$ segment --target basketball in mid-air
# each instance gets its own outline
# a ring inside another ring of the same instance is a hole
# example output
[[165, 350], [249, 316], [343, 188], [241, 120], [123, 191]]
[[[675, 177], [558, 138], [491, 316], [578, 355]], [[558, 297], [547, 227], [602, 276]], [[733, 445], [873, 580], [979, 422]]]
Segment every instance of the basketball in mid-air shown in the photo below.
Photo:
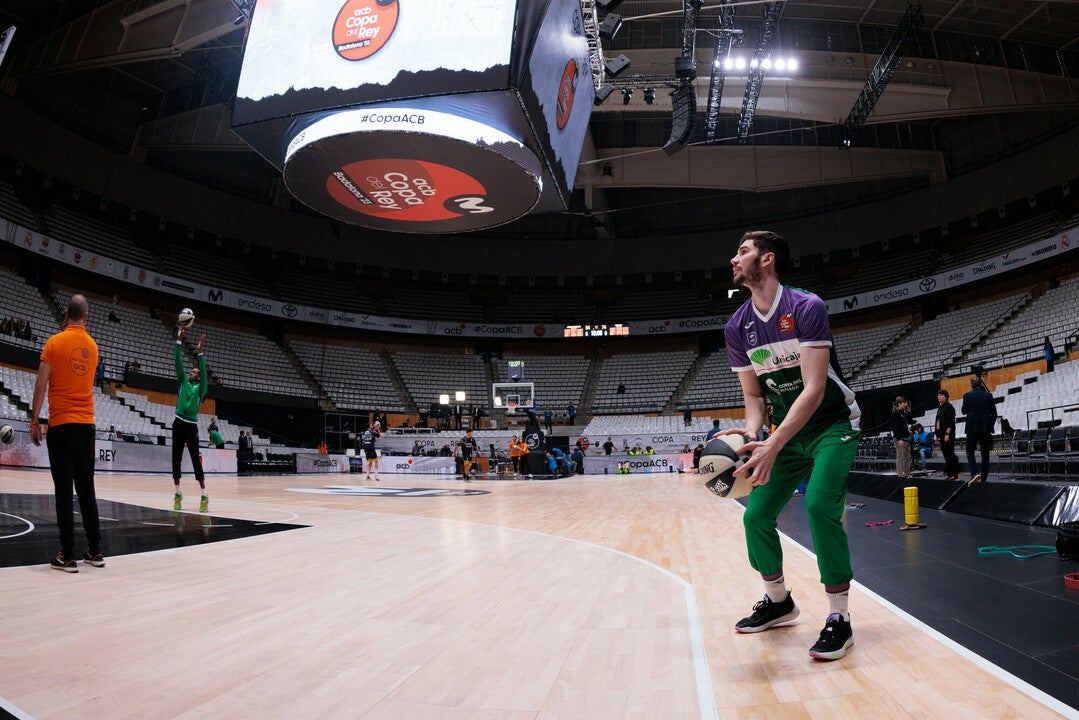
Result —
[[738, 454], [737, 450], [747, 441], [741, 434], [730, 434], [726, 435], [718, 435], [708, 442], [702, 453], [699, 464], [699, 472], [709, 490], [721, 498], [741, 498], [749, 494], [753, 487], [750, 483], [751, 478], [749, 474], [735, 476], [734, 473], [748, 460], [748, 456]]
[[180, 327], [188, 328], [192, 326], [195, 320], [195, 316], [193, 312], [190, 308], [183, 308], [178, 315], [177, 322]]
[[11, 425], [5, 424], [0, 427], [0, 442], [7, 444], [13, 443], [14, 437], [14, 431]]

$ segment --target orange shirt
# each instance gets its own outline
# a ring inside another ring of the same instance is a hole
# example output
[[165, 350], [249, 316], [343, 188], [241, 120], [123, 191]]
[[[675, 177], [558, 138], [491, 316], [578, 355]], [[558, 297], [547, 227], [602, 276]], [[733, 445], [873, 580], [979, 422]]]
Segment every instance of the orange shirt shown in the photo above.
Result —
[[92, 392], [98, 360], [98, 347], [83, 326], [70, 326], [46, 340], [40, 359], [50, 366], [48, 387], [49, 423], [51, 427], [69, 423], [94, 424], [94, 404]]

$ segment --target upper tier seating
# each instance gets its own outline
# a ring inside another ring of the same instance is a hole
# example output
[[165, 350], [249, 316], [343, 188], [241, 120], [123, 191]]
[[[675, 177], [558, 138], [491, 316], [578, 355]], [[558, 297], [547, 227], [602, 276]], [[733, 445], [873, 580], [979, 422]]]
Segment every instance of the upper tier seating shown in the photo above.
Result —
[[392, 355], [393, 362], [413, 402], [423, 412], [439, 402], [440, 395], [448, 394], [452, 405], [456, 391], [463, 391], [467, 394], [463, 405], [480, 404], [490, 409], [491, 403], [491, 388], [487, 378], [486, 366], [480, 356], [469, 354], [409, 352], [397, 352]]
[[962, 353], [980, 334], [1001, 320], [1008, 311], [1022, 301], [1020, 297], [1010, 296], [1003, 298], [945, 313], [914, 328], [898, 342], [887, 349], [850, 382], [852, 389], [856, 390], [931, 379], [940, 375], [944, 368]]
[[306, 368], [326, 392], [338, 409], [380, 409], [387, 412], [407, 412], [407, 404], [399, 395], [383, 359], [377, 354], [366, 348], [311, 342], [294, 339], [288, 343]]
[[[696, 354], [692, 349], [668, 352], [613, 355], [604, 361], [598, 379], [592, 406], [592, 413], [659, 412], [666, 405], [694, 362]], [[619, 385], [625, 385], [624, 393], [617, 393]]]

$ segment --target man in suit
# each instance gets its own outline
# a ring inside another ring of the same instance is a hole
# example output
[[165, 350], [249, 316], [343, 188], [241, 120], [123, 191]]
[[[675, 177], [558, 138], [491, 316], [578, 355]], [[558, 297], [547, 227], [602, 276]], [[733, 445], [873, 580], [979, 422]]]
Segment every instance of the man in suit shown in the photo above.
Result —
[[[992, 444], [992, 436], [997, 416], [996, 406], [992, 394], [987, 391], [980, 377], [976, 376], [970, 380], [972, 390], [964, 394], [960, 411], [966, 416], [966, 451], [971, 478], [968, 483], [968, 487], [979, 481], [984, 482], [988, 476], [990, 451]], [[975, 448], [980, 449], [981, 457], [980, 472], [975, 460]]]

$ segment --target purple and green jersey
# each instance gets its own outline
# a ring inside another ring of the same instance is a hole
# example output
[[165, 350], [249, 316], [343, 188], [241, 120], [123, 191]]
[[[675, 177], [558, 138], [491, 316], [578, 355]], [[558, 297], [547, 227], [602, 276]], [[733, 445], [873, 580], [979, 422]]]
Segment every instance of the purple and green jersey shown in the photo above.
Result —
[[820, 405], [795, 438], [809, 438], [838, 425], [845, 425], [858, 431], [860, 412], [854, 394], [842, 379], [831, 336], [827, 307], [819, 297], [806, 291], [781, 285], [775, 301], [766, 315], [761, 315], [749, 300], [739, 308], [725, 326], [726, 346], [731, 367], [735, 372], [754, 371], [765, 399], [773, 404], [773, 423], [780, 424], [803, 388], [801, 369], [801, 347], [830, 347], [830, 359], [824, 396]]

